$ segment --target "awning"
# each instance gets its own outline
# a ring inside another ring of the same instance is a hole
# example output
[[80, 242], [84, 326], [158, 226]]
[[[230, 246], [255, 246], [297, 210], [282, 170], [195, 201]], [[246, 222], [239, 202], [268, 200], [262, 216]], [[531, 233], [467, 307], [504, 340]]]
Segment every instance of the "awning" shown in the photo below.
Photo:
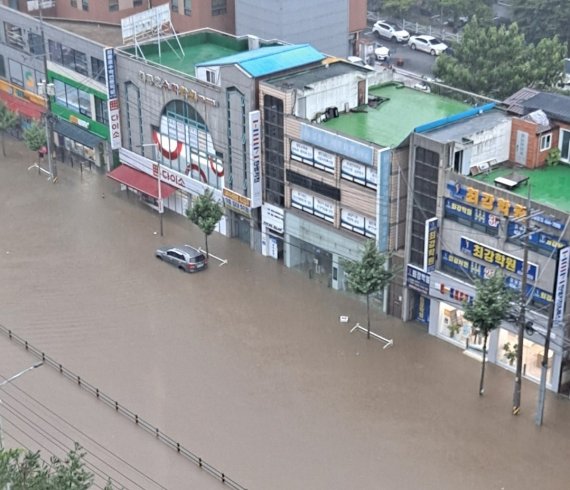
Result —
[[[147, 174], [137, 170], [124, 164], [122, 164], [106, 175], [109, 177], [127, 186], [152, 197], [158, 200], [158, 183], [157, 179]], [[162, 199], [168, 198], [171, 194], [175, 192], [176, 188], [166, 183], [161, 182], [161, 195]]]
[[53, 128], [54, 131], [82, 144], [91, 148], [94, 148], [101, 142], [105, 140], [76, 125], [61, 119], [56, 119]]
[[36, 120], [40, 120], [46, 108], [26, 100], [14, 97], [3, 91], [0, 91], [0, 98], [5, 104], [10, 111], [21, 114], [23, 116]]

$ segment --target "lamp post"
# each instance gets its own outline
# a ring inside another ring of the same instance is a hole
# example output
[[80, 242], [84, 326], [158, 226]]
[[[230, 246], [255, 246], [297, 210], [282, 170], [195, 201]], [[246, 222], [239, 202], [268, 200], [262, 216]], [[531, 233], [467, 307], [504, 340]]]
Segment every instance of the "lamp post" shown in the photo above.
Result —
[[[18, 378], [24, 374], [43, 365], [43, 361], [31, 366], [15, 374], [9, 378], [0, 383], [0, 388], [10, 383]], [[3, 436], [2, 419], [0, 415], [0, 450], [4, 450], [3, 440]], [[1, 399], [0, 402], [1, 404]]]

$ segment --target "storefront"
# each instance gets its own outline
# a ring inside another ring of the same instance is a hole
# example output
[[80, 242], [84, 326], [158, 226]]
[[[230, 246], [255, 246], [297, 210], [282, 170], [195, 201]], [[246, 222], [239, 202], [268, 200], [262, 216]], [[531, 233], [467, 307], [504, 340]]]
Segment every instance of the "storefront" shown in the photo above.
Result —
[[53, 125], [54, 137], [54, 141], [56, 153], [61, 160], [71, 164], [76, 163], [91, 166], [93, 165], [105, 168], [107, 163], [105, 141], [101, 138], [86, 130], [79, 126], [61, 119], [57, 119]]
[[[431, 307], [429, 329], [429, 333], [455, 345], [463, 350], [465, 354], [480, 360], [482, 356], [483, 346], [483, 337], [474, 330], [471, 323], [464, 316], [464, 304], [475, 299], [476, 291], [473, 286], [436, 270], [429, 275], [429, 291]], [[538, 383], [544, 350], [544, 342], [547, 318], [529, 309], [526, 316], [527, 324], [533, 328], [526, 328], [523, 349], [523, 376]], [[514, 371], [516, 362], [518, 326], [510, 321], [503, 321], [500, 327], [491, 332], [488, 340], [487, 353], [487, 360], [506, 369]], [[554, 330], [549, 353], [549, 364], [547, 386], [550, 390], [557, 391], [560, 375], [562, 352], [562, 346], [557, 343], [557, 332]]]
[[[317, 218], [305, 218], [295, 210], [285, 210], [285, 219], [284, 261], [286, 266], [302, 271], [307, 274], [309, 278], [314, 279], [321, 283], [338, 290], [346, 290], [344, 275], [343, 260], [353, 259], [361, 256], [364, 240], [361, 241], [349, 238], [349, 232], [340, 231], [328, 226], [319, 224]], [[327, 208], [327, 213], [334, 213], [334, 208]]]
[[[19, 126], [16, 130], [16, 133], [20, 133], [30, 125], [34, 121], [40, 121], [45, 113], [45, 102], [44, 98], [28, 90], [23, 89], [18, 86], [0, 79], [0, 101], [3, 102], [10, 111], [19, 115]], [[16, 134], [18, 137], [22, 134]]]

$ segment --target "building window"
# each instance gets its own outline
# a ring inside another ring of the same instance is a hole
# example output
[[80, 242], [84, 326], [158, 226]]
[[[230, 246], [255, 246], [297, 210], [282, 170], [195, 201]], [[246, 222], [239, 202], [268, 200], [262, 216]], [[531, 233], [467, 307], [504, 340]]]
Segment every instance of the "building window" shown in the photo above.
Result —
[[171, 8], [172, 12], [177, 13], [178, 13], [179, 9], [179, 4], [178, 0], [171, 0]]
[[95, 109], [96, 121], [106, 125], [108, 125], [108, 118], [107, 101], [99, 98], [95, 97], [94, 102], [95, 100]]
[[285, 202], [284, 197], [284, 143], [283, 126], [284, 122], [283, 105], [283, 100], [265, 94], [264, 99], [264, 145], [265, 167], [264, 178], [265, 176], [265, 199], [268, 203], [277, 205], [283, 207]]
[[103, 60], [97, 58], [91, 57], [91, 66], [92, 78], [101, 83], [105, 84], [106, 82], [104, 64]]
[[216, 82], [216, 73], [215, 71], [206, 69], [206, 81], [210, 83], [215, 84]]
[[63, 45], [57, 42], [49, 40], [48, 45], [51, 60], [75, 71], [83, 75], [88, 76], [87, 56], [83, 53]]
[[549, 149], [551, 148], [552, 138], [552, 134], [550, 133], [548, 134], [542, 135], [540, 141], [540, 151], [544, 151]]
[[227, 13], [227, 0], [212, 0], [212, 16], [222, 15]]
[[4, 23], [5, 31], [6, 44], [17, 49], [24, 49], [25, 45], [23, 29], [7, 22]]
[[142, 5], [143, 1], [144, 0], [134, 0], [133, 3], [133, 7], [138, 7]]
[[109, 11], [118, 11], [119, 9], [119, 1], [117, 0], [109, 0]]
[[82, 8], [84, 11], [88, 11], [89, 9], [89, 0], [82, 0]]
[[28, 32], [28, 44], [30, 53], [36, 55], [44, 55], [45, 51], [42, 36], [31, 32]]
[[77, 0], [70, 0], [70, 4], [72, 8], [77, 8]]
[[184, 0], [184, 14], [187, 15], [191, 15], [192, 7], [192, 0]]
[[82, 114], [90, 118], [91, 116], [91, 95], [88, 93], [65, 83], [60, 80], [54, 79], [55, 93], [55, 100], [58, 104], [74, 111]]
[[3, 55], [0, 55], [0, 77], [5, 78], [6, 78], [6, 73], [4, 57]]

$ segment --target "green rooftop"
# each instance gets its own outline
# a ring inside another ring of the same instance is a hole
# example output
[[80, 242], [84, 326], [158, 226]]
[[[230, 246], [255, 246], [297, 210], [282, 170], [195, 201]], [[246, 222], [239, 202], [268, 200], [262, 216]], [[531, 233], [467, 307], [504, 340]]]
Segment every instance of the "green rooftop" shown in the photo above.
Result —
[[[232, 36], [209, 32], [200, 32], [177, 36], [184, 51], [184, 57], [182, 58], [176, 39], [172, 37], [168, 39], [169, 45], [163, 40], [160, 45], [161, 56], [159, 56], [158, 43], [150, 43], [141, 46], [146, 59], [150, 61], [195, 77], [195, 64], [224, 57], [248, 50], [248, 39], [239, 39]], [[130, 47], [126, 50], [134, 54], [134, 48]]]
[[[530, 177], [528, 181], [531, 187], [531, 200], [565, 212], [570, 212], [570, 165], [561, 164], [553, 167], [548, 166], [534, 169], [501, 167], [488, 173], [480, 174], [475, 178], [488, 184], [496, 186], [494, 180], [499, 177], [504, 177], [514, 172]], [[510, 191], [526, 198], [528, 194], [528, 187], [523, 184]]]
[[464, 103], [448, 98], [405, 87], [400, 84], [389, 84], [370, 89], [368, 93], [386, 100], [375, 108], [366, 106], [365, 112], [352, 112], [327, 121], [321, 124], [326, 127], [348, 135], [372, 142], [385, 147], [393, 147], [399, 144], [412, 132], [415, 127], [462, 112], [472, 107]]

